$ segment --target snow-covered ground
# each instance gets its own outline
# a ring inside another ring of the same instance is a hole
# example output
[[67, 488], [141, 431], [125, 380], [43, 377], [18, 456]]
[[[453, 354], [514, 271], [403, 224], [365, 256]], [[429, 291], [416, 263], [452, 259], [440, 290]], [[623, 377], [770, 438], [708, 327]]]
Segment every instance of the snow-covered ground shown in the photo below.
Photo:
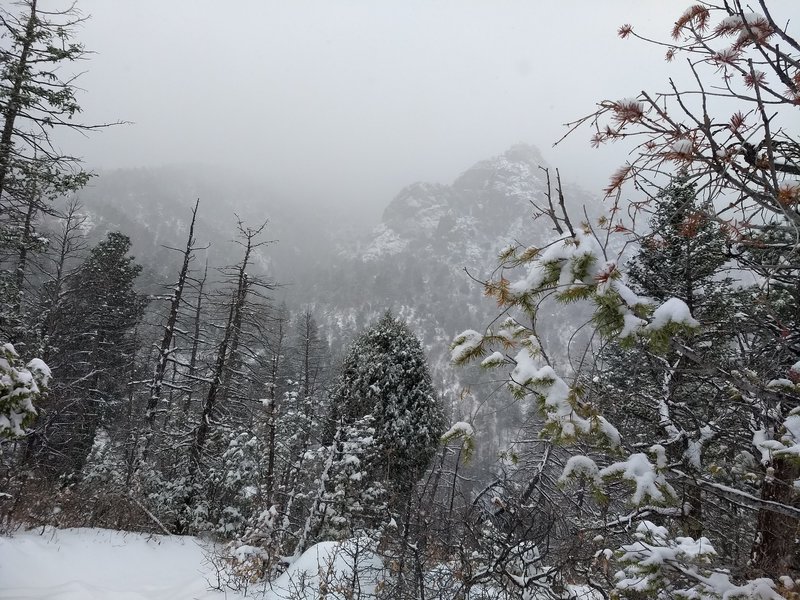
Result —
[[99, 529], [38, 529], [18, 532], [11, 537], [0, 537], [0, 599], [63, 600], [147, 600], [224, 599], [224, 593], [209, 591], [209, 581], [215, 581], [215, 570], [206, 557], [209, 548], [196, 538], [172, 536], [152, 536]]
[[[318, 598], [320, 574], [340, 582], [350, 580], [349, 556], [338, 543], [325, 542], [312, 547], [293, 564], [290, 569], [265, 589], [264, 584], [256, 586], [247, 594], [210, 589], [218, 583], [216, 568], [209, 559], [211, 547], [206, 543], [192, 537], [146, 535], [99, 529], [38, 529], [18, 532], [11, 537], [0, 537], [0, 600], [236, 600], [247, 598], [271, 600]], [[362, 578], [362, 584], [369, 588], [375, 584]], [[376, 558], [368, 559], [376, 567], [380, 566]]]

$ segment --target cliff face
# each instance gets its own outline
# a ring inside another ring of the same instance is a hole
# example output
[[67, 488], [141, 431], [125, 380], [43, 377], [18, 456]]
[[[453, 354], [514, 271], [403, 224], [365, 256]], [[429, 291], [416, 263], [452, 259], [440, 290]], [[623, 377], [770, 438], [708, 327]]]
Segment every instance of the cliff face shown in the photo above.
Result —
[[540, 168], [545, 163], [536, 149], [530, 146], [516, 145], [502, 155], [477, 163], [449, 185], [417, 183], [407, 187], [388, 205], [373, 238], [363, 251], [362, 258], [368, 260], [410, 252], [430, 257], [434, 253], [436, 259], [458, 267], [483, 268], [491, 266], [499, 250], [520, 235], [546, 234], [547, 224], [532, 225], [530, 201], [542, 199], [546, 188], [544, 171]]

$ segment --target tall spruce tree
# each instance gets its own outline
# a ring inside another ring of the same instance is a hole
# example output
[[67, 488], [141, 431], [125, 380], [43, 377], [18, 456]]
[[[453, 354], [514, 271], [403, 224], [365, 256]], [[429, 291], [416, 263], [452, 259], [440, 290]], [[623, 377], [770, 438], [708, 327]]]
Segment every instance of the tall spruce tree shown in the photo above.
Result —
[[87, 258], [65, 283], [65, 295], [57, 316], [59, 324], [52, 337], [51, 364], [58, 374], [54, 384], [53, 405], [40, 426], [45, 437], [52, 433], [49, 445], [55, 453], [51, 465], [59, 463], [58, 456], [69, 460], [62, 468], [68, 471], [80, 469], [93, 444], [97, 427], [108, 424], [110, 434], [124, 427], [122, 403], [127, 396], [129, 376], [137, 347], [135, 329], [143, 315], [146, 299], [135, 291], [134, 283], [142, 268], [130, 254], [131, 240], [120, 232], [111, 232], [91, 250]]
[[72, 38], [85, 19], [73, 3], [43, 4], [37, 0], [21, 0], [0, 8], [0, 329], [5, 337], [17, 344], [17, 350], [26, 354], [25, 343], [30, 343], [32, 332], [28, 322], [37, 314], [31, 304], [38, 296], [30, 281], [31, 261], [46, 248], [47, 238], [38, 232], [42, 214], [56, 215], [52, 202], [58, 197], [81, 188], [91, 176], [82, 170], [79, 159], [62, 151], [56, 139], [61, 131], [87, 132], [106, 126], [82, 124], [77, 118], [81, 110], [77, 97], [79, 89], [76, 84], [77, 74], [71, 68], [88, 55], [83, 46]]
[[[369, 428], [374, 429], [374, 436], [363, 436], [370, 448], [362, 462], [369, 463], [369, 469], [361, 479], [366, 486], [375, 481], [383, 482], [388, 492], [390, 506], [398, 506], [427, 467], [435, 452], [444, 429], [443, 409], [433, 387], [425, 356], [419, 341], [406, 325], [388, 312], [354, 343], [343, 362], [340, 374], [331, 397], [330, 431], [339, 430], [341, 447], [358, 441], [347, 437], [350, 432], [362, 431], [365, 418], [369, 418]], [[341, 457], [343, 468], [349, 459], [344, 453]]]

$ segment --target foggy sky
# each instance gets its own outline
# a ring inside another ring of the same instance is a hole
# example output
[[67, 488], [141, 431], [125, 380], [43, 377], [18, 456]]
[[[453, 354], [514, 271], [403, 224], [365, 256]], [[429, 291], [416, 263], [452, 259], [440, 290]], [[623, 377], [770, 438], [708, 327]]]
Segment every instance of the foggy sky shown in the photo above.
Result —
[[343, 208], [364, 207], [376, 215], [403, 186], [417, 180], [448, 182], [476, 161], [500, 153], [516, 141], [536, 144], [565, 177], [595, 192], [625, 157], [620, 150], [594, 150], [588, 144], [590, 132], [583, 130], [557, 150], [549, 146], [564, 133], [563, 123], [589, 113], [599, 99], [634, 96], [642, 89], [662, 89], [671, 71], [686, 69], [664, 63], [662, 49], [615, 36], [618, 25], [632, 22], [637, 32], [663, 39], [688, 2], [631, 0], [596, 1], [412, 0], [290, 0], [78, 0], [81, 11], [92, 16], [76, 36], [93, 54], [80, 81], [85, 122], [132, 121], [86, 139], [68, 140], [70, 151], [83, 156], [87, 167], [95, 169], [194, 162], [237, 166], [267, 181], [283, 195]]

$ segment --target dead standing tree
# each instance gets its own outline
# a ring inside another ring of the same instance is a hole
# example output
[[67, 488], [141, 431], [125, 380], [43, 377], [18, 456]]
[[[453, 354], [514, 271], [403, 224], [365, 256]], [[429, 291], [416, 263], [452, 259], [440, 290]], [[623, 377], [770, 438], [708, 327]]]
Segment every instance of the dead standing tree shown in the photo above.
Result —
[[226, 324], [223, 331], [223, 336], [217, 348], [216, 356], [210, 377], [210, 381], [190, 451], [192, 473], [196, 473], [201, 464], [204, 447], [218, 403], [222, 399], [221, 394], [225, 388], [226, 373], [231, 357], [235, 352], [235, 347], [242, 321], [248, 293], [252, 283], [247, 271], [250, 265], [253, 251], [271, 242], [256, 240], [266, 227], [266, 223], [256, 228], [249, 228], [239, 221], [238, 226], [241, 239], [236, 241], [244, 248], [244, 257], [234, 269], [234, 288], [230, 303]]

